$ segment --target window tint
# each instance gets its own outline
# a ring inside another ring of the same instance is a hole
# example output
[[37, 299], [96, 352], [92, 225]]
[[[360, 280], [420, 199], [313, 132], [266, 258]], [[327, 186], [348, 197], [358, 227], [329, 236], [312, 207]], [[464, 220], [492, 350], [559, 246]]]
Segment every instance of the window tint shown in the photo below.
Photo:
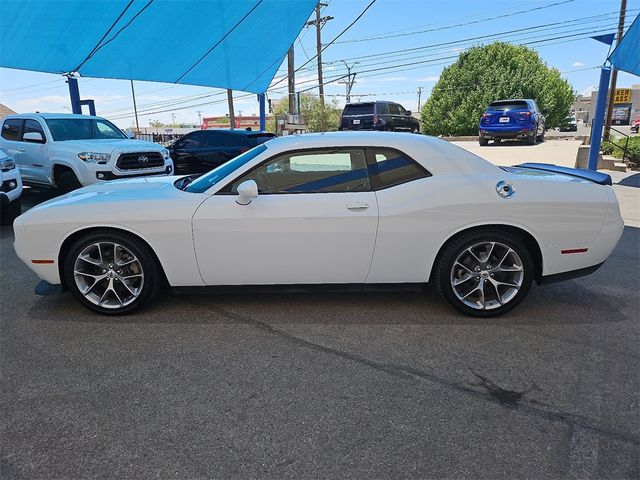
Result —
[[7, 119], [4, 123], [2, 129], [2, 137], [7, 140], [12, 140], [16, 141], [19, 140], [20, 130], [21, 125], [24, 120], [18, 119]]
[[367, 149], [367, 154], [369, 158], [369, 172], [374, 190], [378, 190], [390, 187], [422, 178], [431, 177], [430, 173], [408, 156], [398, 151], [387, 149]]
[[38, 121], [30, 119], [26, 119], [25, 122], [24, 126], [23, 135], [30, 132], [37, 132], [41, 134], [43, 139], [46, 139], [43, 129], [41, 125]]
[[343, 115], [372, 115], [374, 112], [374, 103], [357, 103], [355, 104], [347, 104], [344, 110]]
[[399, 106], [396, 104], [389, 104], [389, 113], [395, 115], [401, 114], [400, 113]]
[[379, 103], [376, 105], [377, 113], [380, 114], [389, 114], [389, 110], [388, 105], [387, 103]]
[[244, 135], [227, 132], [207, 132], [206, 136], [206, 144], [211, 147], [230, 148], [236, 148], [249, 146], [249, 142]]
[[490, 104], [489, 109], [492, 110], [498, 110], [502, 111], [507, 110], [528, 109], [529, 107], [526, 101], [512, 101], [507, 100], [503, 101], [497, 101]]
[[59, 118], [55, 119], [47, 119], [46, 121], [54, 141], [82, 140], [89, 139], [122, 139], [127, 137], [116, 127], [111, 123], [106, 120], [99, 120], [88, 118]]
[[96, 129], [96, 139], [123, 139], [123, 133], [113, 125], [105, 121], [99, 120], [95, 121]]
[[288, 153], [274, 157], [233, 182], [224, 190], [235, 194], [238, 185], [246, 180], [252, 179], [256, 181], [259, 192], [263, 194], [286, 193], [317, 193], [366, 191], [370, 190], [364, 151], [360, 149], [333, 149]]
[[180, 148], [199, 148], [204, 146], [205, 136], [203, 132], [195, 132], [188, 135], [181, 141]]

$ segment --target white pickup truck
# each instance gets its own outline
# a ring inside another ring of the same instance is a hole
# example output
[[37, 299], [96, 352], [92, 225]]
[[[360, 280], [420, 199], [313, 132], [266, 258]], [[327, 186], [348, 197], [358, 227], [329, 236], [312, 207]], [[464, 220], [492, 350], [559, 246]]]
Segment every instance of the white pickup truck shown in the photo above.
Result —
[[13, 223], [14, 219], [21, 214], [21, 202], [22, 184], [20, 172], [16, 167], [14, 161], [0, 149], [0, 224], [4, 225]]
[[169, 151], [160, 145], [149, 142], [130, 139], [118, 128], [107, 120], [96, 116], [69, 114], [36, 113], [12, 115], [4, 117], [0, 137], [0, 148], [14, 159], [22, 175], [23, 182], [28, 185], [56, 187], [64, 193], [98, 181], [150, 175], [169, 175], [173, 173], [173, 164]]

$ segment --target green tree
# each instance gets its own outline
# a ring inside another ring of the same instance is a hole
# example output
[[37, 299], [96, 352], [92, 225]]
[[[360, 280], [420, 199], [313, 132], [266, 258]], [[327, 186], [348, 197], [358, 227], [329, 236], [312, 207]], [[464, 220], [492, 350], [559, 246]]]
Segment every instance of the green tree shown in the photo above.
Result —
[[[336, 131], [338, 127], [341, 111], [338, 107], [335, 99], [329, 101], [327, 96], [325, 96], [325, 105], [321, 103], [319, 97], [303, 92], [300, 96], [300, 108], [301, 112], [305, 117], [309, 131], [313, 132]], [[275, 115], [285, 114], [288, 110], [288, 98], [283, 98], [274, 111], [274, 117], [268, 126], [268, 130], [275, 131]]]
[[502, 42], [497, 42], [489, 45], [474, 47], [460, 54], [456, 62], [444, 69], [430, 96], [421, 111], [422, 127], [423, 132], [430, 135], [477, 135], [479, 121], [484, 109], [493, 101], [512, 98], [530, 98], [535, 100], [546, 117], [545, 125], [547, 129], [554, 128], [568, 115], [576, 94], [569, 83], [563, 79], [557, 69], [548, 67], [540, 58], [536, 52], [524, 46], [518, 46]]

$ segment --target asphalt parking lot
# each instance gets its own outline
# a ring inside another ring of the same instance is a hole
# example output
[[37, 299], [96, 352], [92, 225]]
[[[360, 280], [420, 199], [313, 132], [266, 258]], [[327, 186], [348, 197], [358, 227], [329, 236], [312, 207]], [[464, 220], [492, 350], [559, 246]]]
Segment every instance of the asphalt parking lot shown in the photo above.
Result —
[[[68, 295], [41, 297], [32, 294], [37, 279], [14, 254], [12, 229], [3, 226], [0, 233], [1, 449], [1, 478], [353, 478], [372, 479], [411, 478], [520, 478], [631, 479], [640, 476], [639, 339], [640, 325], [640, 174], [615, 174], [616, 189], [627, 225], [620, 243], [606, 264], [592, 276], [536, 288], [517, 310], [499, 319], [477, 320], [450, 311], [432, 290], [421, 293], [238, 295], [216, 296], [164, 296], [157, 304], [132, 317], [101, 317], [85, 310]], [[47, 196], [34, 192], [26, 192], [25, 209]]]

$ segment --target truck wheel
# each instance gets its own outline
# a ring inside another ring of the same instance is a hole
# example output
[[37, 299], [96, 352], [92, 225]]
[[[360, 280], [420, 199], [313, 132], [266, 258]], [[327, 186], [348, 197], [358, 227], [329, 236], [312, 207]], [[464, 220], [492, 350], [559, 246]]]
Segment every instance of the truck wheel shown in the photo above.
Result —
[[56, 180], [56, 183], [58, 191], [63, 194], [67, 193], [82, 187], [75, 174], [71, 171], [65, 171], [59, 175]]
[[19, 197], [2, 208], [0, 214], [0, 224], [5, 225], [11, 225], [15, 219], [21, 214], [21, 201], [20, 197]]

